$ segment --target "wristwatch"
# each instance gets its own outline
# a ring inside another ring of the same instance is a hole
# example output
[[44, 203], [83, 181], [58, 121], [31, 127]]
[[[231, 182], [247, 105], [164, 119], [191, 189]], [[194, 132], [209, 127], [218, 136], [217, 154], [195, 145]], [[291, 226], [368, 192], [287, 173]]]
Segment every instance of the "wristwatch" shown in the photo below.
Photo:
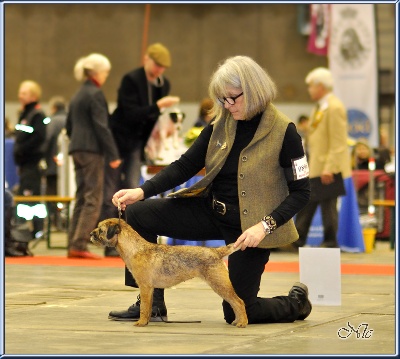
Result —
[[277, 228], [276, 222], [273, 218], [273, 217], [269, 215], [264, 217], [263, 218], [261, 222], [264, 227], [264, 229], [265, 233], [270, 234]]

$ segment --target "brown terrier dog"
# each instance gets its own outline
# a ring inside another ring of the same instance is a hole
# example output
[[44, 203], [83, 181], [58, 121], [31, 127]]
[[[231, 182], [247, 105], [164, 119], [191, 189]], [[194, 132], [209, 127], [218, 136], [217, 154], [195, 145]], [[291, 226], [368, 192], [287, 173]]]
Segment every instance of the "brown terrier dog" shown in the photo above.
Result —
[[196, 277], [203, 279], [220, 296], [232, 306], [236, 317], [232, 324], [243, 329], [248, 323], [244, 303], [236, 294], [230, 281], [227, 268], [222, 258], [236, 251], [232, 244], [216, 248], [211, 248], [196, 246], [173, 246], [161, 244], [154, 244], [147, 241], [122, 219], [112, 218], [100, 222], [97, 228], [90, 233], [90, 241], [99, 246], [115, 247], [139, 286], [141, 302], [140, 307], [140, 318], [134, 325], [143, 326], [148, 324], [152, 309], [152, 300], [154, 288], [167, 288]]

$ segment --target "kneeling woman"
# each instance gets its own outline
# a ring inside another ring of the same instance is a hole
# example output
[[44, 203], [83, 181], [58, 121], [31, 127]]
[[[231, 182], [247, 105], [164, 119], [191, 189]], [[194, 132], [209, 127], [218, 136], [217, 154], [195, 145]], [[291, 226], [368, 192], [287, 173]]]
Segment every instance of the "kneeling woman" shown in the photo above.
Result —
[[[213, 74], [209, 87], [209, 96], [214, 102], [212, 112], [213, 118], [186, 153], [138, 188], [120, 190], [113, 196], [113, 204], [125, 210], [128, 223], [149, 242], [156, 243], [159, 236], [190, 240], [207, 240], [223, 238], [227, 244], [234, 243], [242, 249], [229, 256], [228, 262], [229, 274], [235, 291], [245, 302], [249, 323], [264, 323], [287, 322], [305, 319], [311, 312], [307, 286], [297, 282], [289, 291], [288, 295], [269, 298], [258, 297], [262, 275], [268, 262], [271, 248], [284, 246], [297, 240], [298, 236], [292, 217], [308, 202], [310, 192], [307, 163], [301, 140], [294, 124], [271, 103], [276, 94], [275, 84], [266, 72], [251, 58], [244, 56], [229, 57]], [[205, 166], [206, 175], [194, 185], [171, 194], [166, 198], [144, 200], [178, 186], [196, 175]], [[153, 322], [167, 317], [163, 289], [155, 289], [153, 301]], [[126, 310], [110, 312], [109, 318], [115, 320], [135, 320], [139, 319], [140, 301], [138, 296], [138, 301]], [[233, 310], [227, 302], [222, 302], [226, 322], [231, 323], [234, 319]], [[136, 287], [134, 279], [127, 270], [125, 285]]]

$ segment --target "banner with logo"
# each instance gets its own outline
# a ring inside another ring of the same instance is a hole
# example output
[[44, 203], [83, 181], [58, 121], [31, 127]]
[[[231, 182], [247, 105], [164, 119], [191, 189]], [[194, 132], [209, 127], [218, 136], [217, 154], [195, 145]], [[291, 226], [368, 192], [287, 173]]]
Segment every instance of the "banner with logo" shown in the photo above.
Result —
[[331, 25], [328, 55], [328, 63], [334, 79], [334, 93], [342, 100], [348, 111], [349, 127], [349, 136], [356, 139], [366, 138], [372, 147], [377, 147], [379, 143], [378, 114], [378, 96], [376, 39], [374, 5], [370, 4], [331, 4]]
[[307, 50], [311, 53], [322, 56], [327, 56], [329, 43], [330, 6], [332, 5], [326, 4], [310, 4], [310, 33]]

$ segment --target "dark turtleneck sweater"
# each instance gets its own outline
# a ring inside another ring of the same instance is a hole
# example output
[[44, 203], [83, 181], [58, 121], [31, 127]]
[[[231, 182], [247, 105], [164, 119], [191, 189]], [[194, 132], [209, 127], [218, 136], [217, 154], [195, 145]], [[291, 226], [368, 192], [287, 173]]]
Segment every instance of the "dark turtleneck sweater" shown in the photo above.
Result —
[[[178, 182], [180, 184], [198, 173], [205, 165], [205, 159], [209, 141], [214, 127], [210, 124], [204, 128], [200, 135], [189, 149], [179, 160], [175, 161], [169, 165], [168, 176], [162, 171], [154, 177], [146, 182], [140, 187], [144, 190], [145, 199], [171, 189], [175, 187]], [[262, 115], [258, 115], [249, 121], [238, 121], [235, 139], [232, 149], [224, 165], [219, 173], [214, 180], [212, 186], [212, 191], [216, 198], [223, 202], [231, 204], [238, 205], [237, 178], [238, 162], [240, 153], [250, 142], [254, 136], [260, 121]], [[308, 200], [309, 189], [309, 178], [294, 181], [288, 177], [287, 182], [289, 193], [289, 198], [274, 210], [271, 214], [279, 226], [285, 223], [295, 215], [304, 205]], [[283, 142], [279, 160], [281, 167], [285, 169], [292, 169], [292, 159], [297, 159], [304, 156], [304, 150], [294, 123], [290, 123], [287, 128]]]

